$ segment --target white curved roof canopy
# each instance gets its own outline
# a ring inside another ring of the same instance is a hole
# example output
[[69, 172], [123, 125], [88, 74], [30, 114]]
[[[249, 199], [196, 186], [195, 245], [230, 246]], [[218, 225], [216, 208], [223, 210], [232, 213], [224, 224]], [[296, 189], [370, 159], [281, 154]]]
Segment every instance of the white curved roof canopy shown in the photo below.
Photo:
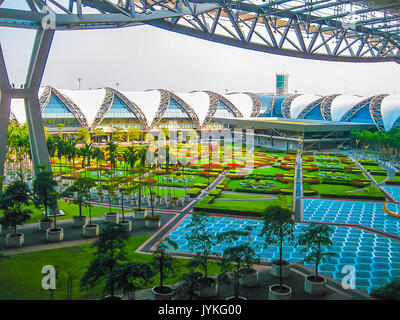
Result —
[[147, 120], [147, 125], [150, 126], [159, 107], [161, 99], [161, 95], [160, 91], [156, 90], [148, 90], [150, 91], [138, 92], [131, 92], [119, 91], [124, 95], [141, 109], [145, 116]]
[[341, 95], [339, 96], [338, 96], [332, 101], [331, 108], [332, 121], [340, 121], [344, 114], [363, 100], [366, 98], [358, 96], [352, 95]]
[[90, 128], [103, 102], [105, 95], [106, 89], [97, 89], [95, 90], [57, 90], [62, 94], [70, 98], [77, 106], [81, 111], [85, 117]]
[[295, 119], [296, 119], [301, 112], [310, 104], [321, 97], [321, 96], [316, 95], [306, 94], [304, 95], [300, 95], [293, 99], [290, 106], [290, 118]]
[[11, 101], [10, 110], [15, 116], [17, 121], [20, 123], [26, 123], [26, 116], [24, 99], [12, 99]]
[[235, 93], [227, 95], [222, 95], [228, 100], [242, 113], [244, 118], [250, 117], [253, 107], [253, 102], [250, 96], [246, 94], [240, 93]]
[[200, 124], [203, 124], [204, 121], [210, 106], [210, 100], [209, 95], [205, 92], [193, 92], [189, 93], [175, 93], [175, 94], [188, 104], [194, 111], [197, 115], [199, 119]]
[[389, 95], [391, 96], [387, 96], [382, 100], [381, 105], [381, 112], [385, 130], [387, 131], [391, 129], [394, 123], [400, 116], [400, 95]]

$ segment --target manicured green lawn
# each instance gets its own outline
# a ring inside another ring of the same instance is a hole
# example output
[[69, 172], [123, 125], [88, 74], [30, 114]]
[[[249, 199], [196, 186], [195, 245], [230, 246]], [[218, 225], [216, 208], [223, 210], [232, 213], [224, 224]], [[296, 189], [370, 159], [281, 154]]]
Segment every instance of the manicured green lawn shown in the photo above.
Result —
[[251, 194], [245, 195], [247, 194], [231, 193], [221, 193], [218, 197], [218, 198], [231, 199], [253, 199], [262, 198], [266, 199], [274, 196], [264, 196]]
[[[174, 174], [172, 175], [156, 175], [152, 177], [157, 180], [157, 184], [161, 186], [162, 185], [173, 187], [179, 187], [183, 188], [184, 186], [188, 187], [192, 186], [197, 183], [208, 183], [208, 178], [193, 174], [179, 175]], [[163, 178], [171, 177], [175, 181], [182, 179], [195, 179], [192, 181], [187, 181], [186, 183], [180, 182], [164, 181]], [[210, 177], [209, 180], [211, 184], [215, 179], [215, 177]]]
[[270, 175], [274, 176], [276, 174], [280, 174], [278, 173], [285, 174], [292, 173], [295, 171], [293, 170], [286, 170], [279, 168], [273, 167], [269, 167], [267, 168], [259, 168], [249, 171], [249, 174], [260, 175]]
[[[79, 287], [79, 283], [93, 257], [94, 248], [88, 244], [67, 248], [56, 249], [22, 254], [11, 255], [9, 259], [0, 259], [0, 300], [43, 300], [50, 299], [50, 292], [42, 289], [41, 284], [43, 275], [41, 272], [43, 266], [48, 265], [55, 266], [57, 271], [57, 288], [55, 292], [55, 299], [66, 299], [68, 274], [71, 272], [75, 279], [72, 288], [72, 299], [99, 298], [103, 287], [99, 286], [89, 293], [82, 291]], [[152, 255], [133, 253], [137, 248], [151, 236], [130, 237], [127, 242], [127, 250], [129, 259], [135, 261], [148, 262], [152, 259]], [[178, 259], [179, 269], [172, 275], [167, 278], [166, 284], [174, 283], [181, 280], [180, 276], [185, 270], [184, 265], [189, 261], [186, 259]], [[209, 263], [209, 273], [212, 274], [219, 272], [219, 267], [214, 263]], [[157, 275], [148, 287], [156, 286], [159, 278]]]
[[372, 175], [372, 176], [375, 180], [375, 181], [379, 183], [384, 181], [387, 177], [386, 175]]
[[[245, 187], [240, 184], [241, 182], [245, 182], [245, 183], [249, 180], [231, 180], [227, 186], [227, 188], [229, 188], [233, 190], [231, 191], [244, 192], [248, 192], [253, 193], [251, 192], [260, 193], [267, 193], [271, 191], [273, 189], [282, 188], [289, 189], [293, 189], [293, 183], [286, 183], [288, 184], [283, 183], [273, 180], [265, 180], [265, 182], [270, 183], [274, 185], [269, 188], [262, 188], [256, 189], [248, 187]], [[264, 178], [260, 181], [264, 182]]]
[[219, 201], [216, 198], [212, 203], [204, 204], [204, 199], [199, 202], [195, 207], [199, 209], [206, 209], [210, 211], [215, 210], [222, 210], [228, 212], [239, 212], [254, 213], [258, 214], [264, 212], [266, 208], [274, 205], [278, 205], [286, 208], [290, 208], [292, 203], [292, 196], [277, 195], [278, 199], [277, 200], [255, 201]]
[[[305, 183], [304, 188], [315, 190], [319, 192], [319, 194], [338, 196], [352, 197], [357, 198], [358, 196], [365, 197], [371, 196], [372, 197], [384, 197], [384, 195], [379, 189], [379, 188], [373, 185], [370, 185], [364, 188], [363, 190], [353, 186], [337, 185], [325, 184], [311, 185], [307, 186]], [[360, 192], [350, 192], [350, 191], [360, 190]]]
[[[64, 216], [57, 217], [57, 220], [65, 220], [72, 219], [73, 216], [79, 215], [79, 207], [71, 202], [69, 202], [62, 200], [57, 201], [59, 205], [59, 209], [63, 210], [66, 215]], [[24, 223], [35, 223], [42, 219], [42, 214], [43, 210], [39, 210], [32, 205], [29, 207], [33, 212], [30, 219]], [[92, 217], [101, 216], [105, 214], [105, 213], [109, 211], [108, 207], [92, 206]], [[83, 206], [82, 211], [82, 215], [89, 216], [89, 208]], [[121, 212], [121, 209], [112, 209], [116, 212]]]

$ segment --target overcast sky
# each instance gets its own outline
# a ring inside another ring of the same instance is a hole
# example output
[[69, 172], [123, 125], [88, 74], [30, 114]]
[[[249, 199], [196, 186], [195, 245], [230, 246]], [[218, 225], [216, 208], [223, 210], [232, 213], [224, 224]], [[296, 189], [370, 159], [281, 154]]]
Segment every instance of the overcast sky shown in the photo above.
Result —
[[[87, 89], [108, 86], [116, 87], [116, 82], [120, 83], [119, 89], [127, 91], [137, 91], [155, 88], [163, 88], [179, 92], [195, 90], [236, 91], [269, 92], [275, 91], [275, 73], [284, 72], [289, 74], [289, 92], [325, 94], [336, 93], [350, 93], [368, 96], [379, 93], [399, 93], [400, 65], [391, 62], [366, 64], [316, 61], [273, 55], [229, 46], [198, 39], [149, 26], [144, 25], [129, 28], [112, 30], [68, 31], [56, 31], [42, 83], [63, 89], [78, 89], [78, 78], [82, 78], [81, 89]], [[0, 27], [0, 39], [8, 68], [10, 80], [18, 87], [24, 81], [34, 37], [34, 31]]]

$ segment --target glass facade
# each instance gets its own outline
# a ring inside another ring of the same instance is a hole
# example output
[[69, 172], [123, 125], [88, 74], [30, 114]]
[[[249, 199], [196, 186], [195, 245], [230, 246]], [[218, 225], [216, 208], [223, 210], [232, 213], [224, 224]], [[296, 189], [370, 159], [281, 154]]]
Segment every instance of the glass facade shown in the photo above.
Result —
[[260, 99], [262, 106], [261, 104], [261, 109], [259, 113], [259, 117], [270, 117], [271, 115], [271, 108], [274, 97], [272, 96], [258, 96], [259, 100]]
[[321, 112], [321, 108], [320, 104], [316, 106], [306, 115], [305, 119], [319, 120], [323, 120], [322, 114]]
[[228, 108], [224, 102], [220, 101], [219, 100], [219, 104], [217, 109], [213, 117], [217, 118], [230, 117], [235, 117], [234, 113]]
[[67, 127], [81, 127], [81, 125], [74, 115], [70, 112], [56, 95], [53, 94], [52, 93], [48, 104], [42, 112], [43, 125], [50, 128], [53, 127], [57, 127], [58, 124], [63, 124]]
[[373, 122], [369, 108], [369, 104], [365, 106], [354, 115], [350, 122], [365, 123], [373, 123]]
[[116, 96], [114, 96], [113, 104], [108, 111], [105, 117], [100, 124], [95, 127], [97, 128], [101, 128], [105, 131], [111, 130], [116, 127], [124, 129], [127, 129], [131, 127], [134, 127], [138, 129], [144, 129], [142, 123], [137, 119], [136, 115], [129, 110], [121, 99]]
[[173, 129], [192, 129], [196, 127], [195, 123], [194, 123], [189, 115], [181, 106], [177, 101], [171, 98], [170, 103], [168, 107], [162, 116], [162, 119], [154, 127], [158, 129], [164, 128]]
[[273, 108], [273, 113], [272, 117], [283, 117], [281, 109], [282, 102], [285, 100], [286, 96], [277, 96]]

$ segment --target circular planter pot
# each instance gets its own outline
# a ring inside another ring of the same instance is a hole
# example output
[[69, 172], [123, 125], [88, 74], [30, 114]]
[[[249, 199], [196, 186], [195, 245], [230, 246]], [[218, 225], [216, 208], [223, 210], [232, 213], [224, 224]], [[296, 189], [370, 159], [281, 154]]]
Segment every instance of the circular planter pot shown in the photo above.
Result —
[[184, 197], [184, 201], [187, 202], [189, 202], [191, 199], [189, 194], [186, 194]]
[[137, 220], [141, 220], [144, 219], [146, 212], [146, 210], [134, 210], [132, 215], [133, 219]]
[[118, 223], [119, 221], [119, 217], [118, 213], [114, 212], [107, 212], [109, 213], [105, 213], [105, 222], [110, 223]]
[[6, 246], [9, 247], [19, 247], [23, 245], [24, 241], [24, 234], [22, 233], [18, 233], [14, 236], [10, 233], [6, 235]]
[[281, 267], [282, 269], [282, 278], [286, 278], [290, 276], [291, 272], [290, 265], [290, 263], [284, 260], [281, 262], [283, 262], [282, 267], [279, 263], [279, 261], [273, 261], [271, 266], [270, 273], [272, 276], [279, 277], [280, 269]]
[[161, 225], [161, 219], [157, 220], [149, 219], [145, 219], [145, 227], [151, 229], [159, 228]]
[[174, 294], [174, 289], [170, 286], [165, 286], [161, 287], [153, 287], [152, 290], [153, 300], [171, 300]]
[[122, 229], [126, 230], [127, 232], [131, 232], [132, 230], [132, 222], [128, 220], [124, 220], [126, 221], [120, 221], [119, 224], [121, 225]]
[[250, 272], [240, 272], [239, 279], [239, 283], [241, 286], [248, 287], [252, 287], [257, 286], [258, 282], [258, 270], [253, 269], [249, 269], [252, 271]]
[[0, 235], [6, 235], [10, 233], [12, 233], [12, 229], [11, 227], [5, 228], [4, 229], [2, 225], [0, 225]]
[[268, 296], [269, 294], [269, 300], [290, 300], [292, 296], [292, 292], [291, 288], [283, 284], [281, 288], [279, 285], [280, 284], [277, 284], [269, 286], [269, 291]]
[[73, 226], [77, 228], [80, 228], [87, 224], [87, 219], [89, 219], [85, 216], [73, 216]]
[[58, 227], [57, 229], [49, 228], [46, 232], [46, 240], [50, 242], [59, 242], [63, 240], [64, 238], [64, 233], [62, 228]]
[[53, 222], [52, 220], [44, 221], [40, 220], [39, 223], [39, 229], [40, 231], [44, 231], [49, 229], [53, 227]]
[[160, 204], [161, 206], [165, 206], [166, 204], [166, 199], [165, 198], [161, 198], [160, 200]]
[[86, 225], [82, 227], [82, 236], [85, 238], [90, 238], [97, 237], [99, 234], [99, 225], [95, 224], [91, 225]]
[[248, 299], [242, 296], [238, 296], [237, 300], [236, 298], [235, 300], [235, 296], [229, 296], [231, 297], [226, 297], [225, 300], [230, 301], [244, 301]]
[[211, 278], [207, 278], [208, 282], [203, 282], [200, 284], [200, 288], [198, 292], [198, 296], [204, 298], [211, 298], [216, 296], [218, 291], [218, 288], [217, 281], [214, 280], [216, 279]]
[[317, 280], [314, 275], [309, 275], [305, 277], [304, 288], [305, 292], [311, 295], [321, 295], [325, 293], [326, 291], [326, 278], [324, 277], [318, 276]]

